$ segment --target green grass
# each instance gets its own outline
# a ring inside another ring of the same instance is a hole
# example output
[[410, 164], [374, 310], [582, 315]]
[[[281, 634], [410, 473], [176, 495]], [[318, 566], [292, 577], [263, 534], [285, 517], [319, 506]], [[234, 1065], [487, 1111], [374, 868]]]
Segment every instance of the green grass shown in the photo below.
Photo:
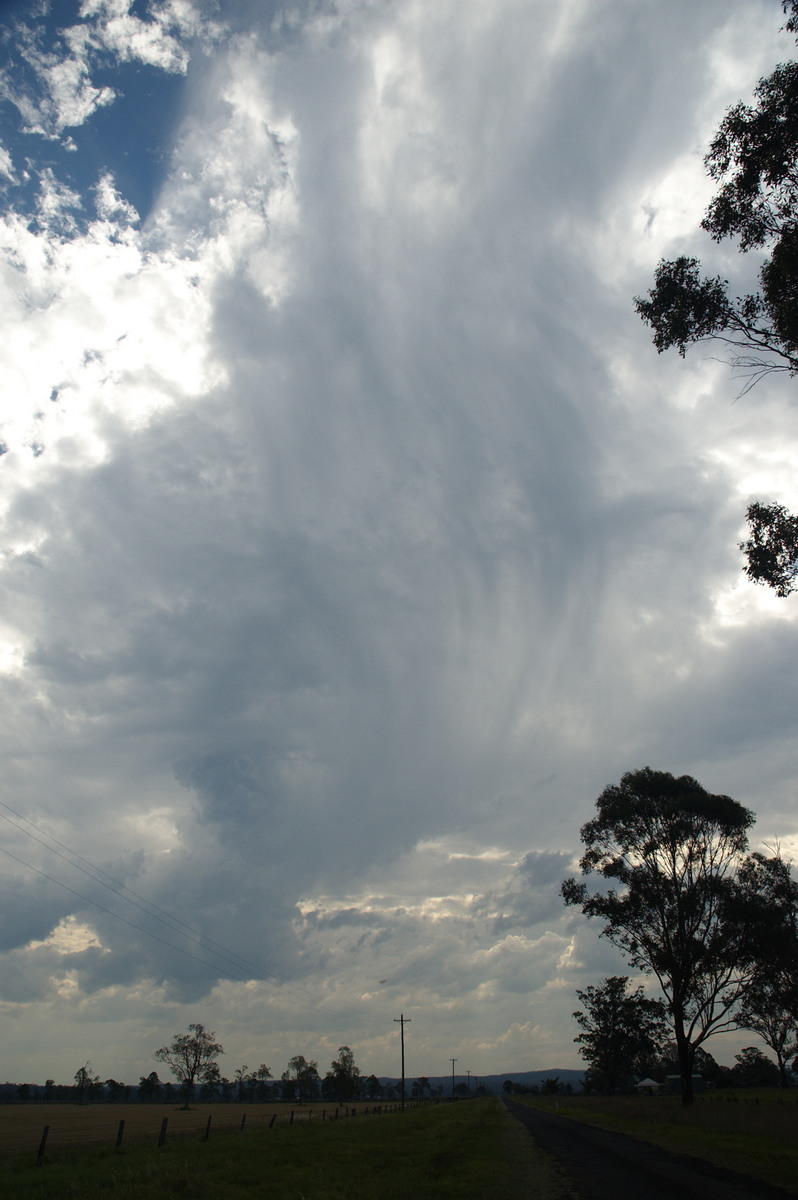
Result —
[[775, 1089], [753, 1089], [746, 1091], [719, 1091], [699, 1095], [691, 1108], [684, 1109], [678, 1096], [524, 1098], [525, 1102], [591, 1124], [629, 1134], [675, 1153], [690, 1155], [729, 1169], [735, 1170], [798, 1194], [798, 1092]]
[[6, 1200], [157, 1200], [236, 1200], [240, 1198], [282, 1200], [392, 1200], [496, 1200], [518, 1200], [529, 1195], [532, 1181], [538, 1200], [562, 1200], [569, 1192], [557, 1168], [499, 1103], [493, 1098], [334, 1122], [314, 1122], [214, 1134], [207, 1143], [190, 1134], [172, 1138], [161, 1148], [142, 1144], [116, 1149], [64, 1150], [36, 1168], [34, 1154], [0, 1163], [0, 1195]]

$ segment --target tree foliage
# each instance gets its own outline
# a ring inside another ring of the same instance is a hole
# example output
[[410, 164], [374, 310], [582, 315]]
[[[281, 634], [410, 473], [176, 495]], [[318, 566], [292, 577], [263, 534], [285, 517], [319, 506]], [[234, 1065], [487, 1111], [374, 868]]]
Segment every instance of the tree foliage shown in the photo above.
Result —
[[731, 918], [731, 903], [738, 898], [737, 873], [747, 846], [747, 831], [753, 821], [752, 813], [726, 795], [711, 795], [691, 776], [677, 777], [647, 768], [625, 774], [618, 785], [608, 786], [597, 800], [598, 815], [582, 827], [581, 838], [586, 848], [580, 864], [584, 874], [594, 873], [621, 886], [589, 893], [586, 885], [570, 878], [561, 886], [565, 904], [580, 906], [585, 915], [604, 920], [603, 936], [620, 948], [635, 967], [655, 975], [668, 1004], [678, 1051], [684, 1103], [692, 1102], [692, 1075], [695, 1051], [711, 1034], [734, 1026], [733, 1009], [751, 976], [750, 950], [738, 920]]
[[[719, 277], [702, 277], [697, 259], [684, 256], [659, 263], [649, 298], [635, 297], [635, 306], [642, 319], [651, 326], [658, 353], [673, 347], [683, 356], [690, 345], [715, 338], [733, 347], [735, 364], [755, 382], [765, 371], [778, 370], [798, 373], [798, 101], [798, 62], [783, 63], [756, 85], [753, 105], [740, 102], [727, 111], [704, 158], [707, 174], [720, 185], [703, 218], [702, 227], [717, 242], [732, 238], [742, 254], [757, 250], [765, 256], [759, 272], [759, 290], [740, 296], [731, 296], [728, 281]], [[793, 16], [787, 26], [794, 30]]]
[[160, 1093], [162, 1087], [161, 1082], [156, 1071], [152, 1071], [146, 1076], [141, 1076], [138, 1088], [138, 1093], [139, 1099], [152, 1103]]
[[746, 556], [745, 572], [753, 582], [771, 586], [779, 597], [785, 597], [795, 590], [795, 581], [798, 574], [798, 516], [790, 513], [783, 505], [775, 503], [769, 505], [755, 502], [748, 507], [747, 516], [751, 537], [739, 544]]
[[[719, 1065], [704, 1046], [696, 1048], [693, 1065], [694, 1074], [700, 1076], [713, 1087], [725, 1087], [729, 1084], [730, 1068]], [[667, 1077], [680, 1074], [679, 1054], [675, 1041], [669, 1041], [663, 1052], [652, 1064], [651, 1076], [660, 1082], [665, 1082]]]
[[758, 1034], [774, 1054], [781, 1084], [786, 1087], [790, 1082], [788, 1063], [798, 1052], [798, 886], [787, 863], [778, 854], [770, 858], [755, 853], [746, 862], [741, 871], [741, 882], [760, 911], [760, 919], [750, 922], [751, 900], [745, 900], [752, 940], [756, 941], [757, 963], [751, 983], [743, 997], [739, 1019], [740, 1026]]
[[[742, 254], [761, 254], [758, 291], [738, 296], [731, 295], [728, 281], [718, 276], [702, 276], [699, 260], [686, 256], [660, 261], [648, 297], [635, 297], [635, 310], [651, 328], [658, 353], [673, 347], [683, 356], [690, 345], [715, 339], [731, 347], [733, 366], [748, 378], [745, 391], [771, 370], [798, 374], [798, 61], [782, 63], [756, 85], [753, 104], [739, 102], [727, 111], [705, 157], [706, 172], [720, 185], [703, 218], [702, 227], [717, 242], [732, 238]], [[747, 509], [750, 537], [739, 544], [748, 559], [744, 571], [753, 582], [772, 587], [781, 598], [793, 592], [798, 556], [798, 519], [779, 504], [753, 504]], [[782, 0], [787, 32], [798, 33], [798, 0]]]
[[313, 1100], [319, 1087], [318, 1063], [314, 1060], [306, 1060], [303, 1055], [295, 1055], [289, 1060], [287, 1069], [280, 1078], [283, 1085], [283, 1099], [289, 1099], [296, 1096], [301, 1104]]
[[355, 1063], [353, 1052], [349, 1046], [344, 1045], [339, 1047], [337, 1060], [332, 1061], [330, 1070], [325, 1078], [326, 1091], [331, 1097], [346, 1103], [359, 1097], [362, 1084], [360, 1070]]
[[666, 1039], [667, 1020], [664, 1005], [659, 1001], [646, 996], [641, 985], [633, 991], [628, 990], [628, 976], [614, 976], [606, 979], [602, 986], [590, 986], [576, 993], [584, 1009], [573, 1014], [582, 1031], [573, 1039], [580, 1046], [580, 1054], [588, 1065], [591, 1086], [611, 1094], [633, 1082], [635, 1078], [649, 1070], [651, 1062], [662, 1052]]
[[218, 1077], [218, 1056], [224, 1053], [222, 1046], [215, 1041], [215, 1032], [207, 1031], [201, 1023], [189, 1024], [187, 1033], [175, 1035], [171, 1043], [160, 1048], [154, 1054], [155, 1059], [166, 1064], [180, 1083], [186, 1108], [195, 1083], [209, 1081]]
[[100, 1078], [95, 1072], [91, 1062], [87, 1062], [76, 1071], [74, 1077], [76, 1088], [78, 1104], [83, 1104], [98, 1092], [102, 1086]]
[[735, 1057], [735, 1065], [731, 1071], [731, 1080], [736, 1086], [745, 1088], [767, 1086], [778, 1086], [780, 1080], [779, 1071], [775, 1063], [770, 1059], [757, 1047], [744, 1047]]

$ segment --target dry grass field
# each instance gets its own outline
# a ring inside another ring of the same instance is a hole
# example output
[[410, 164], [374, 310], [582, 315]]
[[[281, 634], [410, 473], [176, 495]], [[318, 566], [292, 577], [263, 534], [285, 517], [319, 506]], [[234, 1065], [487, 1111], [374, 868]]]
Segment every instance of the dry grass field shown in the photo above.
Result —
[[[182, 1136], [169, 1136], [161, 1149], [156, 1144], [161, 1114], [179, 1115], [165, 1106], [95, 1107], [81, 1111], [69, 1106], [40, 1107], [25, 1116], [25, 1107], [0, 1111], [23, 1142], [34, 1133], [37, 1118], [50, 1116], [54, 1131], [64, 1113], [62, 1145], [37, 1166], [36, 1153], [0, 1154], [0, 1195], [3, 1200], [142, 1200], [296, 1200], [407, 1200], [483, 1200], [487, 1197], [520, 1200], [534, 1194], [537, 1200], [564, 1200], [572, 1194], [560, 1171], [495, 1097], [413, 1109], [354, 1119], [321, 1119], [322, 1107], [295, 1113], [294, 1125], [289, 1125], [290, 1109], [280, 1106], [280, 1119], [268, 1129], [269, 1106], [252, 1106], [244, 1134], [240, 1134], [237, 1106], [213, 1106], [214, 1134], [205, 1142], [201, 1134], [208, 1109], [200, 1106], [182, 1117]], [[103, 1130], [115, 1137], [114, 1115], [130, 1112], [138, 1140], [126, 1141], [122, 1148], [84, 1143], [83, 1148], [62, 1148], [66, 1138], [94, 1140]], [[223, 1116], [234, 1124], [225, 1129], [215, 1123]]]
[[[244, 1117], [247, 1130], [263, 1128], [275, 1117], [275, 1123], [294, 1121], [336, 1120], [336, 1110], [342, 1118], [348, 1110], [332, 1103], [297, 1106], [264, 1103], [247, 1105], [230, 1104], [194, 1105], [186, 1112], [174, 1104], [28, 1105], [0, 1105], [0, 1155], [37, 1154], [44, 1126], [49, 1126], [46, 1151], [48, 1155], [57, 1154], [59, 1150], [100, 1146], [115, 1146], [120, 1121], [125, 1120], [124, 1143], [147, 1141], [157, 1144], [163, 1119], [168, 1118], [167, 1139], [182, 1134], [201, 1136], [206, 1132], [208, 1117], [212, 1117], [211, 1132], [227, 1129], [240, 1129]], [[358, 1104], [349, 1107], [348, 1112], [358, 1109], [358, 1116], [373, 1112], [374, 1104]]]

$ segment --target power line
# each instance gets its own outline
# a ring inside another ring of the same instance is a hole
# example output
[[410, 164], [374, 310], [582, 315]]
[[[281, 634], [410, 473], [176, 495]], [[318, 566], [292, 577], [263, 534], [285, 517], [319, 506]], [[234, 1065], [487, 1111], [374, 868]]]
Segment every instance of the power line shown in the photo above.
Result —
[[[172, 915], [89, 861], [25, 818], [20, 818], [80, 861], [73, 862], [64, 854], [40, 838], [24, 829], [1, 812], [0, 817], [8, 823], [83, 874], [159, 922], [188, 938], [202, 948], [215, 947], [208, 952], [228, 961], [239, 969], [243, 968], [247, 971], [258, 971], [256, 965], [235, 954], [231, 954], [220, 944], [193, 929], [179, 918]], [[99, 875], [104, 875], [109, 882], [105, 882]], [[8, 806], [0, 802], [2, 806], [13, 812]], [[122, 892], [130, 892], [128, 897]]]
[[[173, 950], [200, 963], [204, 966], [213, 968], [214, 965], [169, 942], [157, 935], [135, 924], [119, 914], [115, 913], [98, 902], [72, 888], [61, 881], [20, 858], [4, 847], [0, 847], [0, 851], [27, 868], [65, 890], [127, 925], [131, 928], [150, 937]], [[246, 978], [238, 977], [237, 982], [246, 982]]]
[[[299, 985], [285, 981], [253, 962], [230, 952], [221, 944], [195, 930], [180, 918], [175, 916], [121, 882], [0, 800], [0, 806], [66, 852], [62, 853], [3, 814], [0, 816], [21, 833], [39, 844], [45, 849], [131, 905], [194, 943], [211, 957], [228, 960], [236, 970], [193, 954], [87, 896], [0, 846], [0, 850], [23, 866], [129, 927], [213, 971], [217, 977], [226, 977], [236, 982], [246, 983], [253, 979], [295, 998], [297, 1002], [321, 1012], [323, 1007], [316, 996]], [[327, 1009], [332, 1018], [349, 1024], [378, 1026], [378, 1019], [344, 1009]], [[80, 861], [70, 861], [66, 854]], [[106, 883], [100, 875], [111, 882]]]

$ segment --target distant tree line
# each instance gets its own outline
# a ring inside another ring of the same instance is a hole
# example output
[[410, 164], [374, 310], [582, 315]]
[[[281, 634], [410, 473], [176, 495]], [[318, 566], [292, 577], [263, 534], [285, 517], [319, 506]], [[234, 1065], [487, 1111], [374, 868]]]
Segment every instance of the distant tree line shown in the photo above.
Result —
[[561, 1082], [558, 1076], [551, 1076], [542, 1080], [540, 1084], [526, 1085], [508, 1078], [503, 1082], [502, 1089], [507, 1095], [573, 1095], [573, 1085], [568, 1082]]
[[[155, 1059], [169, 1067], [176, 1081], [161, 1079], [155, 1070], [140, 1077], [138, 1085], [125, 1084], [112, 1078], [102, 1080], [89, 1061], [79, 1067], [74, 1076], [74, 1083], [62, 1085], [49, 1078], [44, 1085], [25, 1083], [0, 1085], [0, 1103], [182, 1103], [187, 1106], [193, 1099], [205, 1103], [256, 1103], [276, 1101], [303, 1104], [321, 1100], [344, 1104], [356, 1101], [399, 1100], [399, 1087], [393, 1084], [384, 1084], [373, 1074], [363, 1076], [350, 1047], [340, 1046], [337, 1058], [322, 1078], [317, 1062], [298, 1055], [292, 1056], [278, 1080], [273, 1078], [270, 1068], [264, 1063], [251, 1070], [246, 1063], [235, 1069], [231, 1079], [222, 1074], [217, 1058], [225, 1052], [213, 1033], [200, 1024], [191, 1024], [186, 1033], [176, 1034], [170, 1043], [155, 1051]], [[433, 1088], [426, 1076], [413, 1081], [410, 1091], [413, 1099], [436, 1098], [443, 1094], [443, 1087]]]

